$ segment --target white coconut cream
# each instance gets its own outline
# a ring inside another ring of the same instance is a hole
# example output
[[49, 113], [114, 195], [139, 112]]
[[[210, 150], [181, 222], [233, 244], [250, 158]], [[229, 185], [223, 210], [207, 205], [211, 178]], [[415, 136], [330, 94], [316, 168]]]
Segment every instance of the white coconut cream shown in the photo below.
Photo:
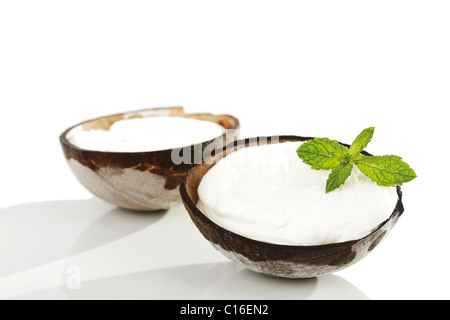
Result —
[[394, 210], [398, 199], [396, 187], [381, 187], [364, 175], [355, 167], [352, 174], [346, 181], [344, 186], [327, 194], [325, 188], [330, 170], [313, 170], [299, 159], [295, 152], [302, 142], [288, 142], [284, 143], [245, 148], [231, 154], [218, 162], [203, 178], [198, 189], [199, 198], [198, 207], [207, 216], [217, 224], [228, 230], [252, 239], [281, 245], [321, 245], [358, 239], [367, 235], [381, 223], [390, 217]]
[[211, 140], [222, 135], [225, 131], [224, 127], [212, 122], [180, 117], [147, 117], [145, 118], [128, 119], [117, 121], [111, 126], [109, 130], [93, 130], [85, 131], [82, 126], [78, 126], [70, 131], [67, 137], [70, 142], [78, 147], [89, 150], [109, 152], [145, 152], [177, 148], [191, 145]]

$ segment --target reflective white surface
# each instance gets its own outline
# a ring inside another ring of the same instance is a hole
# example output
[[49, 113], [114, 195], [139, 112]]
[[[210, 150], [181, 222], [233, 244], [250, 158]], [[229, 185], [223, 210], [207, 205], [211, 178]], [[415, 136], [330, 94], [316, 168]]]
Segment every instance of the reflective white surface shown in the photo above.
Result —
[[[204, 240], [181, 205], [167, 211], [141, 213], [115, 208], [95, 198], [82, 200], [45, 202], [14, 206], [0, 211], [0, 218], [3, 228], [11, 231], [1, 236], [9, 244], [1, 247], [0, 256], [7, 262], [0, 265], [0, 298], [27, 299], [320, 299], [369, 299], [366, 295], [349, 282], [335, 274], [312, 279], [289, 280], [270, 277], [252, 272], [226, 259]], [[79, 287], [73, 282], [74, 269], [79, 277]]]

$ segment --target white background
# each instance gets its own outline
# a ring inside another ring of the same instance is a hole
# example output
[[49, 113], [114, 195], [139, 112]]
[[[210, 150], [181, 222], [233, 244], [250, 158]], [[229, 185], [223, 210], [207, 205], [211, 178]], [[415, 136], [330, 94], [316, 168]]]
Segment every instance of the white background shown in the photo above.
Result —
[[[448, 1], [99, 1], [0, 1], [0, 136], [1, 142], [0, 221], [0, 297], [82, 298], [54, 289], [64, 284], [65, 264], [78, 253], [84, 279], [92, 280], [144, 271], [143, 280], [125, 290], [125, 296], [139, 295], [146, 286], [159, 289], [155, 297], [172, 298], [182, 291], [191, 298], [215, 297], [204, 293], [220, 289], [226, 299], [236, 296], [236, 283], [250, 282], [247, 298], [271, 297], [270, 292], [278, 291], [279, 297], [299, 298], [298, 292], [323, 292], [309, 297], [320, 298], [366, 297], [377, 299], [449, 299], [450, 259], [448, 251], [450, 215], [448, 203], [449, 159], [448, 109], [450, 105], [450, 5]], [[151, 107], [183, 105], [187, 112], [229, 113], [240, 118], [243, 137], [277, 134], [329, 137], [348, 143], [365, 127], [376, 126], [375, 136], [368, 148], [372, 154], [400, 154], [420, 177], [403, 187], [406, 212], [385, 241], [363, 261], [330, 277], [320, 279], [310, 291], [311, 282], [271, 280], [237, 269], [204, 241], [186, 217], [184, 209], [180, 206], [158, 221], [127, 214], [92, 197], [77, 181], [68, 168], [59, 145], [58, 136], [64, 129], [83, 120], [107, 114]], [[180, 278], [167, 288], [153, 272], [149, 279], [144, 276], [151, 269], [163, 273], [168, 266], [176, 269]], [[96, 281], [98, 296], [108, 298], [114, 282]], [[195, 277], [204, 278], [206, 273], [213, 279], [201, 295]], [[181, 227], [181, 235], [190, 239], [164, 238], [166, 233]], [[180, 244], [187, 241], [202, 247], [194, 253]], [[157, 241], [169, 250], [151, 247], [150, 241]], [[144, 219], [151, 227], [142, 227], [138, 219]], [[120, 229], [121, 223], [129, 224], [129, 231]], [[219, 273], [224, 267], [223, 278], [218, 286]], [[102, 218], [112, 226], [100, 223]]]

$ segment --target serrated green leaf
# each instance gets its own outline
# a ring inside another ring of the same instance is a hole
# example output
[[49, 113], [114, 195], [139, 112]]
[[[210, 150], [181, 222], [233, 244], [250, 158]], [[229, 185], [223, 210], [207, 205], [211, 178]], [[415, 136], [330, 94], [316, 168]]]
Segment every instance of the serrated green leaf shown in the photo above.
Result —
[[333, 169], [328, 178], [326, 185], [326, 193], [328, 193], [338, 188], [345, 183], [346, 179], [351, 175], [353, 166], [353, 164], [350, 160], [350, 162], [342, 164]]
[[297, 152], [298, 156], [302, 159], [304, 163], [310, 165], [313, 169], [317, 170], [324, 169], [332, 169], [340, 165], [345, 159], [348, 149], [340, 144], [335, 140], [330, 140], [327, 138], [315, 138], [304, 143], [298, 148]]
[[417, 176], [407, 163], [403, 162], [401, 157], [393, 155], [387, 155], [385, 156], [364, 156], [358, 159], [355, 163], [362, 172], [380, 186], [392, 186], [401, 185], [412, 180], [417, 177]]
[[375, 128], [373, 126], [362, 131], [357, 137], [352, 144], [349, 149], [349, 153], [350, 157], [355, 157], [359, 155], [368, 144], [371, 140], [373, 136]]

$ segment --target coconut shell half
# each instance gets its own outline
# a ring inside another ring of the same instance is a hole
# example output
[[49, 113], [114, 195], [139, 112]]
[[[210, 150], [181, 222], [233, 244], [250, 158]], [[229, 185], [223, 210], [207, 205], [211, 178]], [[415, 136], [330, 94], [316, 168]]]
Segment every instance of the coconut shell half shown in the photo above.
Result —
[[[195, 166], [189, 172], [185, 182], [180, 187], [181, 198], [193, 222], [205, 238], [219, 251], [228, 258], [239, 263], [253, 271], [277, 277], [292, 278], [309, 278], [332, 273], [343, 269], [359, 261], [370, 253], [388, 234], [404, 211], [401, 188], [397, 185], [398, 202], [390, 218], [379, 225], [368, 235], [360, 239], [338, 243], [310, 246], [297, 246], [273, 244], [250, 239], [223, 228], [212, 221], [197, 208], [198, 196], [198, 188], [203, 176], [212, 168], [217, 161], [243, 146], [259, 145], [261, 140], [265, 143], [281, 143], [291, 141], [305, 141], [313, 138], [293, 136], [282, 136], [273, 141], [268, 137], [262, 137], [258, 139], [249, 139], [237, 141], [217, 153], [203, 163]], [[366, 151], [362, 153], [371, 156]]]
[[[107, 116], [84, 122], [68, 129], [60, 137], [60, 142], [67, 161], [74, 174], [83, 185], [96, 196], [114, 205], [128, 209], [144, 211], [167, 209], [171, 206], [181, 202], [179, 191], [179, 187], [186, 177], [188, 170], [192, 167], [194, 162], [175, 164], [172, 160], [172, 149], [161, 150], [148, 152], [107, 152], [87, 150], [76, 146], [70, 142], [68, 137], [73, 129], [81, 127], [85, 131], [97, 129], [108, 130], [115, 122], [126, 119], [167, 116], [188, 118], [207, 121], [216, 123], [228, 130], [234, 130], [237, 137], [240, 125], [238, 119], [229, 115], [216, 115], [204, 113], [200, 114], [186, 114], [182, 107], [172, 107], [170, 108], [155, 108]], [[219, 143], [221, 148], [228, 143], [225, 132], [221, 137], [195, 145], [189, 146], [193, 158], [198, 150], [202, 152], [211, 144]]]

